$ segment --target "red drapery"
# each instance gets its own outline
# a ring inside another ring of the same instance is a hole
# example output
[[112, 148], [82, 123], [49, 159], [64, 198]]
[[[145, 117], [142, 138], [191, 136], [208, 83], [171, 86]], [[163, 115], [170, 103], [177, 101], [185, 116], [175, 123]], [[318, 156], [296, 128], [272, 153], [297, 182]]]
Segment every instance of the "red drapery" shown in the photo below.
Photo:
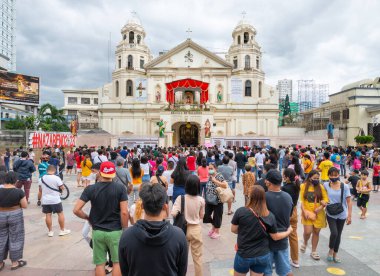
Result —
[[184, 79], [175, 81], [168, 83], [166, 83], [167, 90], [166, 97], [167, 102], [173, 104], [175, 101], [174, 89], [179, 88], [200, 88], [200, 103], [202, 104], [207, 102], [208, 100], [208, 89], [209, 83], [191, 79], [187, 78], [189, 79]]

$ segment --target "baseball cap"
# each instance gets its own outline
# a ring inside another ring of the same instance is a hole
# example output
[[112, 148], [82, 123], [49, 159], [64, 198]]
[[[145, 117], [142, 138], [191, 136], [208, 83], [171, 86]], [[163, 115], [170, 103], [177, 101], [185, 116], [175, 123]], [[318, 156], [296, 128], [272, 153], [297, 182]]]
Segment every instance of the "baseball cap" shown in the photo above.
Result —
[[164, 171], [165, 170], [163, 166], [161, 164], [159, 167], [158, 165], [157, 171], [158, 173], [162, 175], [162, 174]]
[[274, 185], [280, 185], [282, 182], [282, 177], [281, 173], [277, 170], [275, 169], [270, 169], [266, 175], [265, 179]]
[[114, 178], [116, 173], [116, 171], [114, 163], [113, 163], [109, 161], [101, 163], [100, 170], [100, 174], [102, 177], [109, 178]]

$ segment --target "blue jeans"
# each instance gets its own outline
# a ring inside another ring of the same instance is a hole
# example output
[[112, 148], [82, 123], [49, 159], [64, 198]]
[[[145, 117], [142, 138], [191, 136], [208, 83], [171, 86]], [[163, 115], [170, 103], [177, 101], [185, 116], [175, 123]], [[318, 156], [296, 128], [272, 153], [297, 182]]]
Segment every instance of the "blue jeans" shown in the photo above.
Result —
[[[282, 276], [287, 276], [291, 271], [290, 259], [289, 254], [289, 248], [285, 248], [287, 249], [276, 251], [271, 251], [270, 256], [271, 254], [271, 264], [275, 263], [275, 268], [277, 275]], [[270, 269], [264, 272], [264, 275], [272, 275], [272, 265], [270, 265]]]
[[178, 186], [174, 185], [173, 188], [173, 193], [172, 202], [175, 203], [175, 201], [178, 196], [185, 195], [185, 187], [183, 186]]
[[261, 177], [263, 173], [264, 166], [262, 165], [258, 165], [258, 179], [261, 179]]
[[266, 255], [255, 257], [249, 258], [245, 258], [241, 257], [238, 253], [236, 253], [234, 263], [234, 270], [239, 273], [243, 274], [247, 274], [250, 270], [256, 273], [265, 273], [265, 272], [270, 270], [271, 262], [271, 255], [272, 254], [268, 253]]
[[346, 165], [344, 164], [340, 164], [340, 172], [342, 176], [345, 176], [346, 174]]
[[245, 172], [245, 169], [243, 168], [237, 168], [237, 183], [239, 183], [240, 177], [240, 173], [241, 171], [244, 175]]
[[282, 172], [283, 164], [283, 158], [280, 158], [279, 161], [279, 171]]
[[7, 160], [4, 159], [4, 161], [7, 172], [9, 172], [9, 166], [10, 160], [9, 159]]
[[200, 182], [200, 196], [201, 196], [205, 197], [206, 187], [207, 182]]

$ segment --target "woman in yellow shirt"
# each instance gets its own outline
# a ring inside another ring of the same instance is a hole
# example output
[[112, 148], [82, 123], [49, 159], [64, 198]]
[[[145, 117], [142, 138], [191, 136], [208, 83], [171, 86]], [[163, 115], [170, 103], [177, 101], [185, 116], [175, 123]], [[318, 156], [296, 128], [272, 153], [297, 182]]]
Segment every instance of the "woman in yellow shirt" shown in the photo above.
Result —
[[328, 201], [327, 193], [324, 187], [320, 183], [320, 176], [318, 171], [312, 169], [309, 173], [305, 183], [301, 185], [300, 192], [300, 196], [302, 215], [301, 221], [304, 226], [304, 231], [303, 235], [304, 239], [303, 243], [300, 248], [300, 250], [303, 254], [306, 250], [307, 244], [312, 235], [312, 246], [311, 257], [315, 260], [320, 260], [320, 255], [316, 252], [319, 239], [319, 234], [321, 229], [326, 227], [326, 215], [324, 209]]
[[92, 170], [91, 172], [92, 166], [92, 164], [91, 159], [89, 154], [87, 154], [86, 153], [85, 158], [81, 163], [82, 175], [82, 186], [83, 184], [85, 188], [86, 187], [90, 184], [91, 176]]
[[310, 155], [306, 154], [305, 153], [303, 160], [303, 166], [305, 177], [306, 180], [308, 174], [310, 173], [313, 168], [313, 162], [311, 160]]
[[136, 201], [139, 199], [139, 189], [142, 183], [142, 178], [144, 175], [144, 171], [140, 166], [140, 161], [137, 157], [132, 160], [132, 165], [129, 169], [130, 174], [132, 178], [132, 180], [133, 188], [128, 197], [130, 197], [128, 199], [129, 207]]

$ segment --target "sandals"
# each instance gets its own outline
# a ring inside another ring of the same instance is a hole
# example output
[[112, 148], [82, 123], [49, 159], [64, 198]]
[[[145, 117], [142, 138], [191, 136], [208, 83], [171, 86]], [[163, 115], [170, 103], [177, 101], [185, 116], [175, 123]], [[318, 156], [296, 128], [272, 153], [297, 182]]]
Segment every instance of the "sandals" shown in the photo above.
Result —
[[305, 253], [306, 249], [306, 245], [303, 243], [300, 247], [300, 251], [301, 253]]
[[328, 263], [329, 262], [333, 262], [334, 261], [334, 257], [332, 255], [328, 255], [327, 258]]
[[11, 270], [16, 270], [20, 268], [25, 266], [27, 263], [27, 262], [23, 260], [16, 261], [18, 262], [18, 265], [14, 267], [11, 267]]
[[105, 273], [107, 274], [111, 274], [113, 270], [113, 268], [112, 267], [109, 267], [105, 268]]
[[318, 253], [317, 252], [313, 252], [309, 255], [315, 260], [320, 260], [320, 257]]
[[227, 215], [231, 215], [235, 212], [231, 211], [227, 213]]
[[335, 263], [341, 263], [341, 259], [338, 257], [333, 257], [334, 264]]

